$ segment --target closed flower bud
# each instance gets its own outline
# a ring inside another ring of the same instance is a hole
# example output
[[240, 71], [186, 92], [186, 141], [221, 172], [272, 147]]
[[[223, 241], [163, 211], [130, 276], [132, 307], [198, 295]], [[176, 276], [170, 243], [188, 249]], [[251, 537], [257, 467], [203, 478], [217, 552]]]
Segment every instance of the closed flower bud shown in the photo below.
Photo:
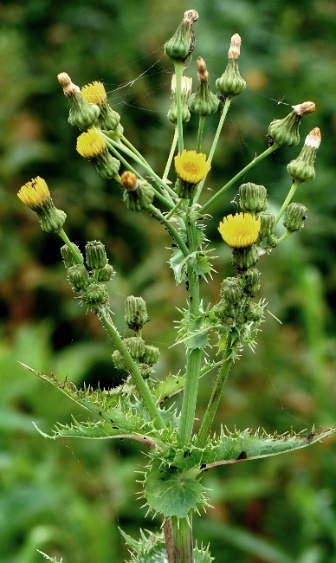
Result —
[[100, 114], [100, 110], [97, 104], [87, 102], [82, 95], [78, 86], [73, 84], [69, 76], [64, 72], [59, 74], [57, 78], [63, 89], [64, 94], [69, 98], [71, 105], [68, 121], [71, 125], [80, 129], [81, 130], [85, 130], [92, 126], [97, 120]]
[[234, 248], [233, 251], [232, 264], [238, 271], [242, 271], [247, 270], [252, 267], [256, 264], [259, 258], [259, 252], [255, 246], [252, 246], [248, 248]]
[[115, 367], [120, 370], [125, 370], [127, 369], [127, 365], [122, 355], [119, 351], [120, 350], [115, 350], [112, 354], [112, 360], [114, 364]]
[[191, 95], [189, 101], [189, 108], [191, 112], [200, 116], [205, 117], [210, 115], [216, 112], [219, 104], [219, 100], [215, 94], [211, 91], [208, 82], [208, 74], [204, 60], [199, 56], [197, 60], [198, 77], [200, 82], [198, 87], [197, 92]]
[[[192, 78], [184, 76], [182, 76], [181, 89], [181, 108], [182, 122], [187, 123], [190, 119], [191, 115], [188, 106], [188, 100], [191, 92], [192, 82]], [[177, 111], [176, 88], [176, 74], [173, 74], [171, 85], [171, 90], [172, 94], [171, 99], [171, 105], [169, 110], [167, 116], [170, 121], [175, 124], [177, 123]]]
[[283, 220], [283, 224], [286, 229], [290, 232], [294, 232], [300, 230], [304, 225], [304, 220], [307, 218], [306, 214], [308, 209], [303, 205], [299, 203], [291, 203], [287, 208]]
[[126, 339], [125, 338], [124, 343], [133, 359], [139, 362], [142, 362], [143, 360], [144, 355], [145, 351], [145, 343], [143, 339], [139, 337], [130, 337]]
[[316, 156], [317, 150], [319, 148], [321, 140], [320, 128], [315, 128], [307, 136], [303, 147], [298, 157], [290, 162], [287, 167], [288, 172], [296, 183], [308, 182], [314, 179], [315, 175], [314, 164]]
[[95, 270], [95, 277], [98, 282], [106, 282], [110, 281], [115, 274], [114, 267], [109, 264], [107, 264], [103, 267]]
[[56, 208], [52, 200], [49, 189], [44, 179], [40, 177], [36, 177], [21, 187], [17, 195], [21, 202], [35, 212], [39, 218], [40, 224], [42, 230], [49, 233], [54, 232], [58, 232], [63, 226], [66, 219], [66, 215], [63, 211]]
[[86, 244], [85, 251], [85, 257], [86, 263], [89, 268], [93, 270], [103, 268], [108, 262], [107, 256], [106, 252], [105, 247], [102, 242], [98, 241], [90, 241]]
[[89, 285], [91, 280], [88, 272], [84, 266], [85, 265], [76, 264], [69, 267], [67, 271], [67, 277], [69, 282], [75, 291], [77, 292], [83, 289]]
[[258, 185], [251, 183], [245, 183], [240, 186], [239, 190], [240, 206], [243, 211], [258, 213], [267, 209], [267, 192], [266, 188], [262, 185]]
[[304, 103], [293, 106], [293, 111], [284, 118], [273, 120], [269, 126], [268, 133], [272, 141], [276, 143], [280, 146], [291, 146], [296, 145], [300, 142], [299, 127], [300, 123], [303, 116], [314, 111], [316, 105], [312, 102], [304, 102]]
[[267, 212], [259, 213], [259, 217], [261, 221], [260, 235], [260, 239], [268, 238], [268, 237], [272, 235], [275, 227], [275, 216], [271, 213]]
[[263, 319], [264, 313], [264, 309], [263, 305], [259, 303], [255, 303], [251, 302], [245, 311], [246, 320], [248, 321], [259, 322]]
[[241, 40], [240, 35], [236, 34], [232, 36], [230, 46], [228, 53], [228, 63], [225, 71], [220, 78], [217, 79], [216, 85], [221, 94], [231, 97], [238, 95], [244, 91], [246, 87], [246, 81], [241, 77], [238, 66], [238, 62], [237, 60], [240, 53]]
[[84, 259], [78, 246], [73, 243], [72, 242], [72, 246], [77, 255], [75, 257], [74, 252], [70, 249], [68, 245], [63, 245], [60, 250], [62, 258], [64, 262], [65, 267], [68, 268], [74, 265], [78, 264], [79, 258], [80, 257], [81, 258], [81, 262], [84, 263]]
[[160, 352], [160, 351], [157, 347], [150, 345], [145, 345], [145, 349], [142, 361], [147, 364], [152, 365], [156, 364], [159, 358]]
[[260, 289], [260, 273], [258, 269], [256, 268], [250, 268], [243, 273], [242, 279], [243, 287], [244, 291], [248, 293], [252, 296]]
[[228, 303], [232, 305], [235, 305], [239, 303], [241, 299], [243, 291], [239, 280], [235, 277], [228, 277], [223, 280], [221, 287], [221, 291], [220, 293], [222, 298]]
[[88, 287], [84, 289], [81, 295], [81, 301], [86, 304], [92, 306], [105, 305], [108, 301], [108, 295], [102, 284], [98, 283], [91, 283]]
[[148, 209], [154, 198], [154, 187], [146, 181], [137, 178], [133, 172], [126, 171], [120, 176], [121, 184], [124, 189], [123, 200], [127, 208], [133, 211], [140, 211], [144, 209]]
[[128, 296], [125, 301], [125, 320], [129, 328], [137, 332], [150, 320], [147, 313], [146, 304], [143, 298], [139, 297], [132, 296]]
[[184, 13], [184, 17], [182, 22], [171, 39], [165, 43], [164, 48], [166, 55], [172, 60], [178, 62], [184, 62], [195, 48], [195, 40], [193, 26], [194, 22], [196, 22], [198, 18], [198, 12], [194, 10], [188, 10]]

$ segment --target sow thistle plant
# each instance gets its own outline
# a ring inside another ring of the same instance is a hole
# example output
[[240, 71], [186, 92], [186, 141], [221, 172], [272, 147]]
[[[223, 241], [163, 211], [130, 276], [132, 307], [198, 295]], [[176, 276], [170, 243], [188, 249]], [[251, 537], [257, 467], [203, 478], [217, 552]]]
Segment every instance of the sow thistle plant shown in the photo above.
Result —
[[[194, 24], [198, 18], [196, 10], [188, 10], [174, 35], [164, 46], [165, 53], [173, 63], [174, 70], [168, 119], [176, 126], [163, 177], [158, 174], [124, 134], [119, 114], [110, 107], [103, 83], [94, 82], [79, 89], [65, 72], [59, 74], [58, 79], [70, 104], [69, 123], [80, 130], [76, 147], [79, 154], [94, 165], [99, 175], [112, 181], [114, 190], [119, 185], [126, 212], [143, 212], [160, 221], [171, 237], [171, 256], [169, 262], [177, 284], [186, 284], [188, 306], [179, 312], [176, 343], [186, 348], [186, 362], [179, 372], [158, 380], [154, 369], [161, 353], [158, 348], [145, 340], [143, 328], [149, 321], [146, 304], [141, 296], [128, 295], [125, 304], [125, 321], [131, 335], [123, 338], [124, 328], [115, 327], [106, 285], [115, 275], [102, 241], [88, 241], [83, 253], [64, 231], [66, 214], [55, 207], [45, 180], [37, 176], [18, 191], [19, 199], [37, 214], [43, 231], [57, 234], [63, 242], [61, 253], [69, 282], [79, 303], [96, 315], [110, 338], [112, 359], [114, 366], [128, 374], [123, 384], [109, 389], [78, 388], [68, 380], [35, 372], [40, 378], [56, 387], [93, 416], [89, 421], [75, 421], [69, 425], [57, 425], [51, 436], [40, 432], [47, 438], [108, 438], [136, 440], [143, 445], [145, 461], [140, 480], [140, 497], [150, 516], [160, 515], [163, 528], [156, 534], [142, 532], [137, 540], [122, 533], [130, 551], [131, 562], [207, 563], [212, 560], [209, 549], [193, 541], [193, 514], [207, 510], [208, 494], [202, 483], [202, 474], [213, 467], [272, 456], [305, 447], [333, 433], [334, 429], [270, 435], [266, 431], [228, 430], [221, 412], [222, 426], [220, 430], [213, 428], [224, 385], [232, 367], [247, 346], [255, 348], [257, 335], [264, 318], [265, 300], [256, 296], [260, 288], [258, 261], [303, 227], [307, 211], [304, 205], [291, 201], [299, 185], [315, 178], [314, 162], [321, 138], [319, 129], [315, 127], [307, 137], [300, 153], [287, 167], [292, 182], [287, 196], [276, 217], [269, 209], [266, 187], [249, 182], [241, 185], [238, 192], [240, 210], [223, 218], [218, 227], [219, 235], [232, 250], [233, 275], [223, 279], [217, 303], [205, 305], [200, 291], [204, 281], [211, 279], [215, 272], [211, 263], [212, 252], [205, 234], [210, 208], [223, 206], [225, 193], [263, 159], [283, 146], [297, 145], [300, 141], [299, 130], [301, 119], [314, 111], [315, 105], [310, 101], [294, 105], [289, 115], [269, 124], [267, 148], [203, 203], [199, 203], [203, 188], [211, 173], [212, 160], [218, 144], [227, 113], [235, 97], [245, 90], [246, 84], [238, 69], [241, 40], [237, 33], [232, 37], [225, 71], [216, 81], [217, 93], [211, 92], [205, 60], [197, 58], [198, 88], [191, 94], [191, 79], [183, 74], [195, 47]], [[199, 382], [202, 377], [215, 377], [203, 418], [195, 421]], [[218, 126], [209, 152], [201, 149], [205, 119], [216, 111], [219, 115]], [[183, 131], [186, 123], [198, 116], [198, 131], [194, 146], [185, 147]], [[179, 394], [182, 400], [167, 407], [167, 399]], [[276, 227], [282, 218], [283, 235], [277, 236]]]

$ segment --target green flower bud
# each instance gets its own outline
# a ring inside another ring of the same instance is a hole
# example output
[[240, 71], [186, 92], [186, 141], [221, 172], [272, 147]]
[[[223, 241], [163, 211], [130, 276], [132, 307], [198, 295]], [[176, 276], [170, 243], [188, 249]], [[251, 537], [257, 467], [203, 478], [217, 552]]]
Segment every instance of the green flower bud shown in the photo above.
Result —
[[102, 284], [98, 283], [91, 283], [88, 287], [83, 290], [81, 297], [81, 301], [86, 304], [92, 306], [105, 305], [108, 301], [108, 295]]
[[215, 94], [210, 90], [208, 82], [208, 73], [205, 62], [200, 56], [197, 60], [198, 77], [200, 82], [198, 87], [197, 92], [191, 95], [189, 101], [189, 108], [191, 112], [203, 117], [209, 116], [217, 111], [219, 103], [219, 100]]
[[259, 253], [254, 244], [250, 247], [246, 248], [234, 248], [233, 251], [232, 263], [235, 268], [239, 271], [243, 271], [248, 269], [255, 265], [259, 258]]
[[283, 220], [283, 225], [288, 231], [293, 232], [300, 230], [304, 225], [304, 220], [308, 217], [306, 216], [307, 208], [303, 205], [299, 203], [291, 203], [287, 208]]
[[122, 355], [119, 351], [120, 350], [115, 350], [112, 354], [112, 360], [114, 364], [115, 367], [120, 370], [125, 370], [127, 369], [127, 365]]
[[259, 270], [256, 268], [249, 268], [242, 276], [242, 283], [244, 291], [248, 293], [253, 296], [260, 288], [260, 275], [261, 277]]
[[[66, 245], [65, 245], [61, 247], [60, 252], [66, 268], [68, 268], [77, 264], [78, 264], [78, 260], [74, 255], [70, 248]], [[73, 243], [72, 244], [72, 245], [75, 251], [77, 251], [77, 255], [81, 257], [82, 263], [84, 263], [84, 259], [78, 246]]]
[[264, 212], [259, 214], [259, 217], [261, 221], [260, 235], [260, 239], [263, 239], [272, 235], [275, 227], [275, 217], [272, 213], [268, 212]]
[[246, 321], [260, 322], [262, 320], [264, 313], [264, 309], [263, 305], [259, 303], [255, 303], [251, 302], [245, 311]]
[[145, 351], [143, 357], [143, 362], [147, 364], [152, 365], [156, 364], [159, 358], [160, 352], [160, 351], [157, 347], [149, 345], [145, 345]]
[[195, 40], [193, 26], [194, 22], [196, 22], [199, 16], [196, 10], [188, 10], [184, 12], [184, 17], [182, 22], [171, 39], [165, 43], [164, 48], [166, 54], [172, 61], [184, 62], [195, 48]]
[[296, 183], [308, 182], [314, 179], [315, 175], [314, 164], [316, 156], [317, 150], [319, 148], [321, 140], [320, 128], [314, 128], [305, 139], [304, 145], [298, 157], [290, 162], [287, 167], [288, 172]]
[[143, 298], [139, 297], [132, 296], [128, 296], [125, 301], [125, 320], [129, 328], [137, 332], [150, 320], [147, 313], [146, 304]]
[[274, 233], [267, 238], [265, 242], [266, 242], [266, 246], [269, 248], [275, 248], [278, 246], [279, 242], [279, 240], [278, 238]]
[[272, 141], [276, 143], [280, 146], [289, 146], [296, 145], [300, 142], [299, 127], [300, 123], [303, 116], [314, 111], [316, 105], [312, 102], [304, 102], [304, 103], [293, 106], [293, 111], [284, 118], [273, 120], [269, 126], [268, 133]]
[[145, 343], [143, 339], [139, 337], [130, 337], [126, 339], [125, 338], [124, 342], [129, 352], [133, 359], [139, 362], [142, 362], [143, 360], [144, 355], [145, 351]]
[[127, 173], [127, 178], [131, 175], [128, 171], [122, 174], [121, 179], [122, 186], [124, 187], [123, 200], [127, 208], [133, 211], [140, 211], [144, 209], [148, 209], [154, 198], [154, 187], [145, 180], [139, 180], [138, 178], [133, 188], [128, 188], [128, 181], [123, 183], [123, 178]]
[[228, 53], [228, 63], [225, 71], [220, 78], [217, 78], [216, 85], [221, 94], [231, 97], [238, 95], [244, 91], [246, 87], [246, 81], [241, 77], [238, 66], [237, 60], [240, 54], [241, 39], [238, 34], [234, 34], [231, 38], [230, 47]]
[[253, 212], [258, 213], [267, 209], [267, 192], [266, 188], [262, 185], [258, 185], [251, 183], [245, 183], [240, 186], [239, 190], [240, 206], [242, 210], [249, 212]]
[[114, 267], [109, 264], [107, 264], [103, 267], [95, 270], [95, 277], [98, 282], [106, 282], [110, 281], [115, 274]]
[[67, 277], [69, 282], [75, 291], [77, 292], [83, 289], [89, 285], [91, 280], [89, 274], [84, 265], [76, 264], [69, 267], [67, 271]]
[[86, 263], [89, 268], [93, 270], [103, 268], [108, 262], [107, 256], [104, 244], [99, 241], [90, 241], [86, 244], [85, 251], [85, 257]]
[[228, 303], [232, 305], [236, 305], [240, 302], [242, 295], [242, 288], [239, 280], [235, 277], [228, 277], [223, 280], [221, 285], [221, 289], [220, 293], [222, 298]]
[[69, 98], [71, 105], [68, 121], [71, 125], [80, 129], [81, 130], [85, 130], [91, 127], [97, 120], [100, 114], [100, 110], [97, 104], [88, 103], [83, 97], [78, 86], [73, 84], [69, 76], [65, 73], [60, 73], [57, 78], [63, 89], [64, 94]]

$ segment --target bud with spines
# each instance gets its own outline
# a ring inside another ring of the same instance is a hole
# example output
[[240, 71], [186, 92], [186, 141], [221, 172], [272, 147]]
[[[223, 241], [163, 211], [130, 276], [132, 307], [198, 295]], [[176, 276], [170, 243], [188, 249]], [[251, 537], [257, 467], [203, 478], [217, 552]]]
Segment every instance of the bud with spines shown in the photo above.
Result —
[[260, 239], [262, 240], [269, 237], [273, 234], [275, 226], [275, 217], [272, 213], [268, 212], [263, 212], [259, 214], [259, 217], [261, 221], [260, 234]]
[[210, 89], [208, 82], [208, 73], [205, 62], [202, 57], [198, 57], [197, 62], [197, 67], [199, 83], [197, 91], [189, 97], [189, 108], [191, 112], [203, 117], [209, 116], [217, 111], [219, 103], [219, 99], [217, 97]]
[[253, 183], [244, 183], [239, 188], [239, 204], [242, 210], [247, 212], [258, 213], [267, 210], [267, 192], [266, 188], [262, 185], [257, 185]]
[[223, 280], [220, 292], [221, 296], [224, 300], [232, 305], [236, 305], [241, 301], [242, 295], [242, 287], [238, 278], [234, 277], [228, 277]]
[[309, 182], [315, 178], [315, 172], [314, 165], [316, 154], [321, 142], [321, 134], [319, 128], [314, 128], [307, 136], [303, 147], [298, 157], [290, 162], [287, 167], [288, 172], [296, 183]]
[[132, 296], [128, 296], [125, 301], [125, 320], [127, 324], [130, 329], [136, 332], [140, 331], [145, 324], [150, 320], [147, 313], [146, 304], [143, 298], [139, 297]]
[[[182, 123], [187, 123], [190, 119], [191, 114], [190, 113], [188, 105], [188, 100], [191, 92], [192, 84], [192, 78], [190, 77], [182, 76], [181, 87], [181, 109]], [[173, 74], [171, 84], [171, 105], [169, 110], [167, 116], [170, 121], [175, 124], [177, 123], [177, 114], [176, 85], [176, 74]]]
[[297, 203], [291, 203], [287, 208], [283, 220], [283, 224], [286, 229], [290, 232], [294, 232], [299, 230], [304, 227], [304, 222], [307, 217], [307, 208], [303, 204]]
[[67, 277], [74, 291], [78, 292], [83, 289], [90, 285], [91, 281], [89, 274], [84, 265], [80, 264], [76, 264], [71, 266], [67, 270]]
[[81, 294], [80, 298], [83, 303], [94, 308], [100, 305], [104, 305], [108, 303], [108, 295], [105, 289], [103, 284], [96, 282], [91, 282], [89, 286], [84, 289]]
[[124, 343], [128, 350], [132, 358], [138, 362], [142, 362], [145, 352], [145, 343], [143, 339], [137, 336], [133, 336], [126, 339], [124, 339]]
[[241, 278], [243, 290], [251, 296], [254, 296], [256, 292], [260, 289], [260, 271], [256, 268], [248, 268], [244, 273]]
[[63, 72], [58, 74], [57, 78], [63, 89], [64, 94], [69, 98], [71, 105], [69, 113], [68, 121], [71, 125], [80, 129], [81, 130], [85, 130], [92, 126], [98, 119], [100, 112], [98, 105], [92, 103], [88, 103], [83, 97], [80, 91], [80, 88], [73, 83], [67, 73]]
[[313, 102], [310, 101], [292, 106], [293, 111], [285, 117], [286, 118], [273, 120], [270, 124], [268, 129], [268, 133], [271, 140], [280, 146], [291, 146], [296, 145], [300, 142], [299, 127], [302, 117], [307, 114], [312, 113], [315, 109], [315, 105]]
[[237, 60], [240, 54], [241, 38], [236, 32], [231, 38], [230, 47], [228, 53], [228, 63], [226, 68], [221, 77], [217, 79], [216, 84], [217, 88], [223, 95], [231, 98], [243, 92], [246, 87], [246, 81], [241, 77], [238, 66], [238, 62]]
[[[68, 247], [70, 246], [66, 245], [63, 245], [60, 250], [62, 258], [64, 262], [65, 267], [68, 268], [75, 265], [79, 263], [79, 259], [83, 265], [84, 259], [82, 254], [78, 246], [73, 243], [72, 244], [73, 250]], [[75, 250], [76, 256], [74, 253]]]
[[90, 241], [86, 244], [85, 251], [85, 257], [86, 263], [89, 268], [94, 270], [99, 269], [104, 267], [108, 262], [106, 251], [104, 244], [100, 241]]
[[160, 353], [159, 349], [157, 347], [150, 345], [145, 345], [145, 350], [142, 361], [147, 364], [151, 366], [157, 363]]
[[180, 24], [172, 38], [165, 43], [164, 48], [166, 54], [173, 62], [184, 62], [193, 51], [195, 47], [195, 41], [193, 25], [197, 20], [199, 16], [197, 10], [185, 10], [182, 23]]
[[95, 269], [94, 274], [95, 274], [95, 278], [98, 282], [102, 282], [105, 283], [111, 280], [114, 275], [115, 275], [115, 271], [113, 267], [109, 264], [104, 264], [106, 265], [101, 268]]

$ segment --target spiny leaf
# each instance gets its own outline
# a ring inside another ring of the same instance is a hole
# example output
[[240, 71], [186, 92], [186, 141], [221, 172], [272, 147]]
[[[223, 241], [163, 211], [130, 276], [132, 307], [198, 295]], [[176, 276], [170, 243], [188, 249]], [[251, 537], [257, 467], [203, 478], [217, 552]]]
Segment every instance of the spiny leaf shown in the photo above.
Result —
[[45, 557], [44, 558], [52, 563], [61, 563], [63, 562], [63, 558], [62, 557], [59, 561], [58, 559], [49, 557], [48, 555], [43, 552], [39, 550], [36, 551]]
[[167, 560], [167, 554], [164, 539], [162, 534], [156, 534], [148, 531], [144, 532], [140, 530], [141, 539], [136, 540], [121, 530], [120, 531], [131, 554], [131, 559], [128, 563], [165, 563]]

